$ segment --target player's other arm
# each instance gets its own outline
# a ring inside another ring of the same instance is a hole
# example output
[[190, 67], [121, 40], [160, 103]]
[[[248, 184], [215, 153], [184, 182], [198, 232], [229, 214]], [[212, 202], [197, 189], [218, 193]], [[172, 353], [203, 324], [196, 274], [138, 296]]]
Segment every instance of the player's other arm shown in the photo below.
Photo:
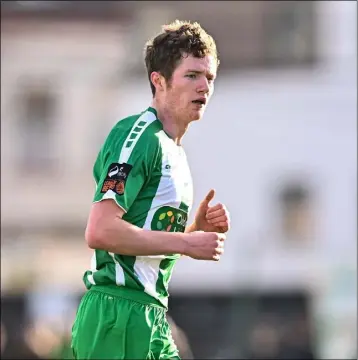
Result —
[[124, 255], [137, 256], [163, 255], [165, 254], [176, 253], [189, 256], [196, 259], [209, 260], [219, 260], [220, 256], [223, 252], [225, 234], [196, 232], [190, 234], [180, 233], [170, 233], [155, 231], [144, 230], [127, 222], [122, 219], [124, 212], [112, 199], [99, 201], [93, 204], [89, 216], [85, 236], [88, 246], [93, 249], [97, 249]]

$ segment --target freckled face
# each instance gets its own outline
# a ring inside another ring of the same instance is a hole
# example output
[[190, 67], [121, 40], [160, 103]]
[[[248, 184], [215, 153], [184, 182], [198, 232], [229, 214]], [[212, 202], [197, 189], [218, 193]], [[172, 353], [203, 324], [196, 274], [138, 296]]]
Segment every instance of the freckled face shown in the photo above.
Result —
[[190, 123], [191, 121], [200, 120], [204, 113], [206, 106], [214, 91], [214, 81], [216, 76], [217, 66], [215, 58], [209, 55], [202, 58], [198, 58], [191, 55], [184, 57], [174, 72], [170, 81], [166, 85], [163, 96], [166, 106], [176, 118], [180, 119], [186, 123]]

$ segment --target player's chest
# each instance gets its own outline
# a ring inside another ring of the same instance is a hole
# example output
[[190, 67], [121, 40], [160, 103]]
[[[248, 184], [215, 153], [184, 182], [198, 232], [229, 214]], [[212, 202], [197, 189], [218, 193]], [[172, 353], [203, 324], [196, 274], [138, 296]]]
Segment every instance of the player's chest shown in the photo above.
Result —
[[160, 202], [160, 206], [168, 205], [177, 207], [181, 204], [190, 209], [193, 201], [193, 189], [192, 178], [190, 170], [185, 154], [184, 154], [178, 150], [177, 151], [167, 152], [163, 154], [160, 166], [160, 173], [157, 173], [160, 177], [156, 197], [157, 202]]

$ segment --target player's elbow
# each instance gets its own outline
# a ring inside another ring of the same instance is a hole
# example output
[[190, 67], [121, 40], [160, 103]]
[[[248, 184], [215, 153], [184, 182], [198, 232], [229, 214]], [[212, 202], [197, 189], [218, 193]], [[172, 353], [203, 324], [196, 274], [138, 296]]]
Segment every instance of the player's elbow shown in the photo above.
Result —
[[98, 250], [112, 251], [113, 246], [116, 242], [117, 237], [118, 236], [114, 235], [119, 233], [121, 229], [117, 227], [116, 221], [112, 221], [103, 217], [94, 218], [92, 217], [89, 221], [86, 228], [85, 235], [85, 239], [87, 244], [89, 248], [93, 249]]
[[87, 245], [90, 249], [99, 249], [103, 246], [102, 241], [103, 243], [103, 237], [100, 232], [99, 229], [95, 229], [90, 226], [87, 226], [85, 233], [85, 238]]
[[121, 229], [118, 225], [118, 220], [122, 218], [124, 211], [116, 205], [116, 203], [112, 200], [105, 200], [92, 205], [86, 229], [85, 236], [86, 241], [89, 248], [108, 251], [113, 245]]
[[91, 217], [90, 217], [89, 221], [88, 221], [85, 233], [85, 239], [87, 244], [89, 248], [94, 249], [100, 250], [104, 249], [105, 246], [104, 241], [106, 238], [106, 230], [104, 226], [105, 225], [105, 221]]

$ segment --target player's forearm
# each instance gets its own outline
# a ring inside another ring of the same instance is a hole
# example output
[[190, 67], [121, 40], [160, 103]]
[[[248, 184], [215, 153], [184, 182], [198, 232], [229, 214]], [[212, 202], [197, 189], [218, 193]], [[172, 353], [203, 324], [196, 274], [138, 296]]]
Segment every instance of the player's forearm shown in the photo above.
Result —
[[152, 231], [144, 230], [127, 222], [119, 218], [110, 221], [106, 224], [102, 224], [94, 231], [90, 229], [86, 229], [86, 239], [89, 247], [119, 254], [133, 256], [141, 256], [160, 255], [176, 253], [179, 254], [184, 254], [185, 250], [185, 234], [181, 233], [169, 233], [157, 231]]

